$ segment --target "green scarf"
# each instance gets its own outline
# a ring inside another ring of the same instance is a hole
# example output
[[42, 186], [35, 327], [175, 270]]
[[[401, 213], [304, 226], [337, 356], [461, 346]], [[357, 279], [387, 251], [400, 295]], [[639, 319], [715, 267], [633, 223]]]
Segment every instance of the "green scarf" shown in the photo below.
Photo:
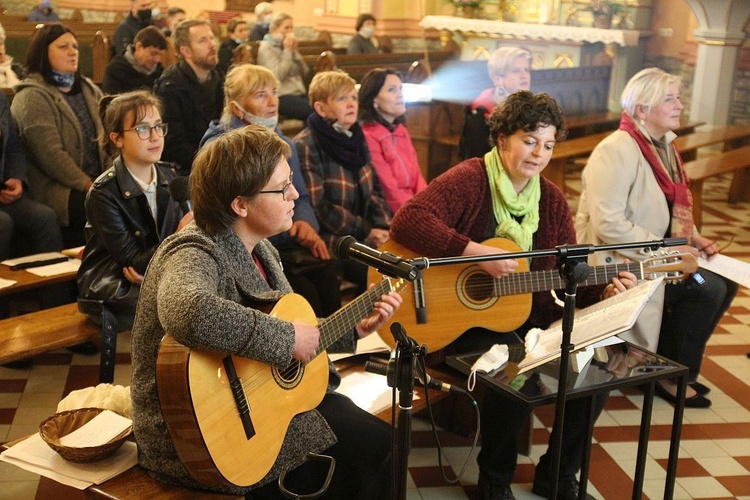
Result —
[[[523, 251], [531, 251], [533, 242], [533, 235], [537, 231], [539, 222], [540, 181], [538, 175], [530, 179], [528, 183], [521, 193], [516, 193], [512, 183], [502, 164], [497, 148], [496, 146], [484, 156], [489, 183], [493, 206], [493, 211], [497, 224], [495, 236], [510, 239], [519, 245]], [[516, 217], [522, 219], [521, 223], [517, 222]]]

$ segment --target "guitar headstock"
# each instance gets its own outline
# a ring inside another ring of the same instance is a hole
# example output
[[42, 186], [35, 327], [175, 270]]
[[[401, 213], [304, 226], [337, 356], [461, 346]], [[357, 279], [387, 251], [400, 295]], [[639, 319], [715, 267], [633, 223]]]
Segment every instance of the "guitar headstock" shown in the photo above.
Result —
[[648, 279], [653, 279], [664, 276], [665, 280], [669, 282], [681, 281], [696, 272], [698, 268], [698, 264], [693, 255], [676, 252], [670, 253], [664, 252], [660, 255], [652, 254], [653, 256], [642, 263], [643, 269], [644, 277]]

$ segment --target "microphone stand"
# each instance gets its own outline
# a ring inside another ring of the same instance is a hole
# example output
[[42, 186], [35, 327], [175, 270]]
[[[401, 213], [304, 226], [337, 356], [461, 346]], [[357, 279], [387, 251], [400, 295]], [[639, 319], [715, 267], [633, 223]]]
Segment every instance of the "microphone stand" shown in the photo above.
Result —
[[398, 401], [399, 413], [397, 423], [397, 436], [394, 447], [394, 477], [395, 483], [394, 498], [398, 500], [406, 500], [406, 491], [408, 472], [408, 459], [410, 451], [411, 441], [412, 408], [415, 373], [415, 365], [417, 357], [425, 355], [427, 349], [424, 345], [418, 346], [414, 340], [408, 337], [399, 323], [392, 323], [391, 331], [397, 343], [396, 354], [395, 386], [398, 391], [399, 403]]
[[[576, 295], [578, 283], [584, 282], [588, 276], [587, 255], [595, 252], [639, 248], [648, 248], [655, 250], [660, 247], [684, 245], [688, 243], [685, 238], [666, 238], [656, 241], [606, 245], [564, 245], [548, 250], [508, 253], [489, 255], [465, 256], [429, 259], [422, 256], [409, 261], [420, 271], [436, 265], [462, 264], [496, 260], [527, 258], [554, 255], [558, 255], [558, 270], [566, 285], [562, 324], [561, 350], [554, 427], [556, 431], [556, 438], [553, 444], [553, 466], [549, 498], [557, 498], [559, 472], [561, 456], [569, 356], [572, 351], [571, 336], [573, 330]], [[582, 485], [581, 493], [585, 492], [586, 485]]]

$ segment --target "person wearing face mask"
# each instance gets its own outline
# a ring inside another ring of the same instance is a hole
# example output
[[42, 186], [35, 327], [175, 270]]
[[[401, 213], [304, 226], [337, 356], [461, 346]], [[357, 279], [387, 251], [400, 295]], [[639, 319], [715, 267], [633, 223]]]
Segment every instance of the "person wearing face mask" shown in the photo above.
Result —
[[268, 2], [261, 2], [256, 5], [254, 11], [256, 18], [256, 22], [250, 31], [248, 38], [249, 41], [261, 41], [269, 31], [271, 21], [273, 14], [272, 4]]
[[427, 186], [419, 165], [417, 155], [408, 132], [404, 124], [404, 114], [406, 110], [402, 89], [402, 82], [397, 72], [392, 69], [377, 68], [368, 72], [362, 79], [359, 91], [359, 117], [372, 159], [372, 164], [380, 180], [385, 198], [392, 213], [396, 213], [403, 203]]
[[124, 54], [128, 46], [133, 43], [134, 38], [139, 31], [146, 27], [153, 25], [152, 14], [152, 4], [151, 0], [131, 0], [129, 13], [117, 27], [114, 36], [114, 47], [115, 55]]
[[464, 115], [464, 123], [459, 144], [459, 159], [465, 159], [482, 156], [491, 150], [490, 131], [486, 121], [496, 106], [502, 103], [511, 94], [517, 91], [530, 89], [530, 74], [531, 54], [526, 48], [508, 46], [499, 48], [493, 52], [487, 64], [487, 70], [493, 86], [483, 91], [471, 105], [467, 106]]
[[59, 16], [53, 9], [50, 0], [42, 0], [32, 11], [29, 15], [26, 20], [30, 22], [54, 22], [59, 21]]
[[364, 13], [358, 16], [356, 23], [356, 32], [352, 37], [347, 48], [347, 54], [374, 54], [380, 52], [378, 41], [373, 35], [375, 31], [376, 19], [372, 14]]
[[225, 104], [222, 117], [211, 122], [201, 142], [201, 148], [229, 131], [251, 125], [259, 125], [273, 131], [291, 147], [291, 156], [287, 159], [292, 175], [292, 182], [300, 197], [295, 202], [292, 228], [268, 239], [279, 252], [285, 276], [295, 292], [303, 296], [310, 304], [318, 317], [327, 317], [341, 307], [340, 287], [341, 279], [340, 263], [332, 259], [328, 249], [318, 233], [320, 228], [310, 201], [296, 150], [290, 141], [277, 126], [278, 118], [278, 102], [277, 89], [279, 84], [274, 74], [266, 68], [250, 64], [242, 64], [232, 67], [226, 77], [224, 86]]
[[257, 61], [259, 65], [267, 67], [274, 73], [280, 82], [279, 93], [279, 114], [285, 117], [301, 120], [305, 120], [313, 111], [306, 97], [306, 88], [304, 82], [304, 77], [309, 69], [298, 49], [298, 41], [293, 33], [293, 20], [291, 16], [283, 12], [274, 13], [271, 21], [270, 30], [259, 44]]
[[[379, 180], [372, 164], [365, 137], [358, 121], [358, 98], [354, 80], [344, 72], [336, 71], [317, 72], [310, 85], [309, 96], [315, 112], [307, 118], [307, 127], [294, 138], [311, 201], [321, 228], [320, 233], [330, 252], [334, 252], [338, 239], [349, 235], [372, 247], [378, 247], [388, 240], [391, 212], [383, 195]], [[367, 282], [367, 267], [355, 261], [343, 259], [344, 278], [357, 285], [359, 292], [364, 292]]]
[[231, 64], [235, 49], [247, 39], [248, 29], [246, 20], [239, 18], [231, 18], [227, 24], [227, 30], [228, 38], [221, 43], [219, 50], [219, 60], [217, 68], [222, 74], [226, 74]]

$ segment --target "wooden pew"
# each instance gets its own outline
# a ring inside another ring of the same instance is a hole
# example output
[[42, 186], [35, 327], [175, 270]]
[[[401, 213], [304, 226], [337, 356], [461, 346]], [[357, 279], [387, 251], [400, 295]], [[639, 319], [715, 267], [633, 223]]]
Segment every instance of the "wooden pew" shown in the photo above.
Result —
[[112, 56], [113, 46], [110, 37], [105, 33], [101, 31], [97, 31], [92, 42], [92, 77], [93, 82], [100, 86], [101, 86], [108, 65]]
[[[553, 182], [564, 191], [564, 168], [572, 159], [588, 156], [601, 141], [613, 132], [606, 131], [598, 133], [564, 141], [556, 145], [549, 163], [542, 173], [545, 177]], [[675, 143], [683, 156], [694, 157], [695, 149], [721, 142], [722, 132], [718, 131], [712, 134], [707, 134], [700, 132], [694, 132], [695, 128], [704, 124], [701, 122], [687, 122], [674, 132], [682, 135], [676, 139]], [[732, 129], [722, 128], [733, 141], [739, 132]], [[750, 128], [745, 132], [741, 132], [741, 135], [750, 134]]]
[[[750, 165], [750, 146], [745, 146], [736, 149], [732, 149], [716, 155], [712, 155], [686, 162], [685, 168], [690, 179], [690, 188], [693, 198], [693, 216], [696, 227], [700, 230], [702, 225], [702, 202], [704, 181], [711, 177], [731, 172], [735, 172], [735, 177], [746, 174]], [[750, 194], [745, 188], [743, 199], [738, 201], [749, 201]]]
[[0, 321], [0, 364], [19, 360], [60, 348], [72, 346], [101, 337], [101, 328], [90, 321], [88, 317], [78, 312], [76, 302], [57, 307], [12, 317]]
[[[113, 36], [118, 23], [89, 23], [74, 19], [67, 19], [59, 21], [72, 30], [79, 42], [79, 67], [81, 74], [92, 78], [94, 59], [92, 45], [87, 42], [94, 39], [95, 35], [100, 32], [110, 38]], [[45, 23], [35, 23], [11, 18], [6, 20], [6, 16], [0, 16], [0, 20], [6, 32], [6, 50], [16, 60], [22, 62], [26, 60], [26, 55], [29, 43], [37, 26]]]

